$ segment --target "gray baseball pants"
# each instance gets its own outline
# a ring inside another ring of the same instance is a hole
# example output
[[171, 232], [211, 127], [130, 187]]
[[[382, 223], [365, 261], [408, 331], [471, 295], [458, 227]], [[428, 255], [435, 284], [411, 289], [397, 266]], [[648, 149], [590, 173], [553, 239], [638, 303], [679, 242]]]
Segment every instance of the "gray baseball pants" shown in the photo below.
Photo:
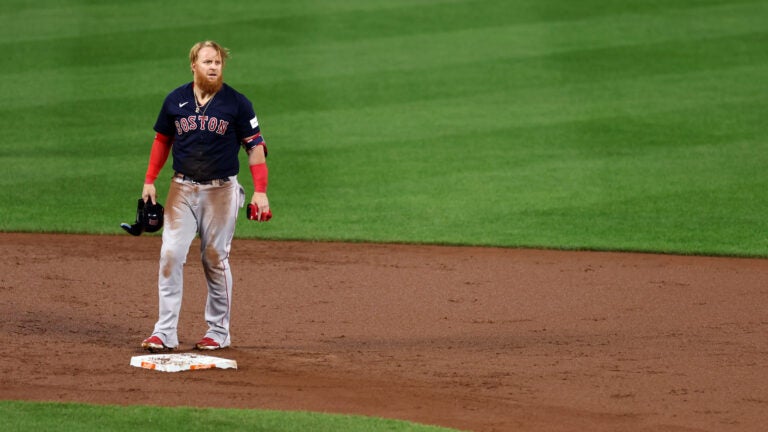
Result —
[[159, 268], [158, 284], [159, 302], [159, 317], [152, 334], [158, 336], [168, 348], [175, 348], [179, 345], [178, 326], [183, 294], [183, 269], [190, 246], [196, 235], [200, 236], [200, 252], [208, 290], [205, 312], [205, 318], [208, 328], [205, 336], [213, 339], [223, 347], [230, 346], [230, 322], [232, 299], [232, 276], [229, 264], [229, 256], [238, 210], [244, 205], [245, 193], [234, 175], [226, 182], [217, 180], [210, 184], [202, 184], [173, 177], [166, 201]]

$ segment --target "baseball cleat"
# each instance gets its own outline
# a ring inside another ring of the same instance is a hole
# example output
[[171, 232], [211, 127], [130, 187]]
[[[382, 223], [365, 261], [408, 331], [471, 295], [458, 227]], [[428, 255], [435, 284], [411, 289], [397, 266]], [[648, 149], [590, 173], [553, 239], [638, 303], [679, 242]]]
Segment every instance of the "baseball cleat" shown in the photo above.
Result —
[[142, 348], [151, 351], [161, 350], [166, 349], [171, 349], [164, 345], [163, 341], [157, 336], [151, 336], [142, 342]]
[[220, 344], [211, 338], [205, 337], [195, 345], [195, 348], [199, 350], [216, 350], [222, 348]]

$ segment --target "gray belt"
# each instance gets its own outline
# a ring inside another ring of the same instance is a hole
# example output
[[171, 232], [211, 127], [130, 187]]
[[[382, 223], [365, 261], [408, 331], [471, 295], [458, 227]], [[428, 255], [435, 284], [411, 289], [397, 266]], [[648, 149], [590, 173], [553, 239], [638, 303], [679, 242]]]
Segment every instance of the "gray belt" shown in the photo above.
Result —
[[231, 178], [227, 177], [218, 179], [214, 179], [202, 181], [196, 180], [180, 172], [176, 172], [173, 177], [175, 178], [201, 185], [220, 185], [229, 182]]

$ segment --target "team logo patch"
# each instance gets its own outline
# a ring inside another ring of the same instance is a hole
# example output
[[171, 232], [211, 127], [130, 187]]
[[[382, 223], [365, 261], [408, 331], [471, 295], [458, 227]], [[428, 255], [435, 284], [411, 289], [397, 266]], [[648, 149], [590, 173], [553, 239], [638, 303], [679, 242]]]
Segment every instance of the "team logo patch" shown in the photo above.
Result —
[[250, 123], [253, 130], [259, 126], [258, 120], [256, 116], [254, 116], [250, 121]]

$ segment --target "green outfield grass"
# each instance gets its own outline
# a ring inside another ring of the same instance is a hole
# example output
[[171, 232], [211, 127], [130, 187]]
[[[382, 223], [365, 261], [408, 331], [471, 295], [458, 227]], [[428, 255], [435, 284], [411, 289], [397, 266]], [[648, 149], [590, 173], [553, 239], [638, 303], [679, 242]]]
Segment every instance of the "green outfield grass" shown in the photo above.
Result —
[[[571, 1], [567, 0], [332, 0], [187, 2], [52, 0], [5, 0], [0, 12], [2, 145], [0, 149], [0, 231], [61, 232], [120, 234], [119, 222], [132, 222], [147, 163], [155, 118], [164, 97], [171, 89], [191, 79], [186, 58], [189, 47], [198, 40], [213, 38], [233, 50], [225, 80], [253, 100], [270, 152], [270, 198], [275, 218], [266, 225], [239, 220], [238, 236], [277, 239], [397, 242], [634, 251], [768, 257], [766, 198], [768, 87], [768, 1], [696, 0]], [[40, 413], [14, 424], [17, 430], [37, 430], [38, 421], [57, 425], [62, 411], [72, 410], [72, 430], [97, 430], [81, 419], [93, 414], [90, 407], [20, 406]], [[171, 172], [169, 162], [157, 183], [162, 202]], [[132, 411], [132, 423], [143, 416], [166, 417], [166, 411]], [[3, 423], [19, 406], [3, 403]], [[204, 418], [220, 415], [218, 411], [193, 412]], [[377, 424], [365, 430], [398, 430]], [[248, 174], [240, 179], [252, 191]], [[125, 412], [113, 415], [118, 424]]]
[[[225, 79], [253, 100], [270, 148], [270, 198], [276, 218], [264, 226], [241, 220], [237, 236], [258, 238], [431, 243], [767, 256], [764, 170], [768, 163], [766, 131], [768, 68], [768, 1], [709, 0], [635, 1], [496, 0], [219, 2], [216, 15], [199, 14], [203, 4], [139, 1], [112, 3], [73, 1], [12, 2], [2, 11], [0, 31], [7, 66], [0, 72], [5, 122], [0, 183], [0, 230], [120, 233], [119, 222], [131, 221], [147, 162], [154, 121], [165, 93], [191, 78], [185, 57], [192, 42], [211, 37], [230, 47], [233, 54]], [[170, 162], [158, 182], [162, 200], [170, 173]], [[247, 174], [241, 178], [250, 193], [251, 181]]]

